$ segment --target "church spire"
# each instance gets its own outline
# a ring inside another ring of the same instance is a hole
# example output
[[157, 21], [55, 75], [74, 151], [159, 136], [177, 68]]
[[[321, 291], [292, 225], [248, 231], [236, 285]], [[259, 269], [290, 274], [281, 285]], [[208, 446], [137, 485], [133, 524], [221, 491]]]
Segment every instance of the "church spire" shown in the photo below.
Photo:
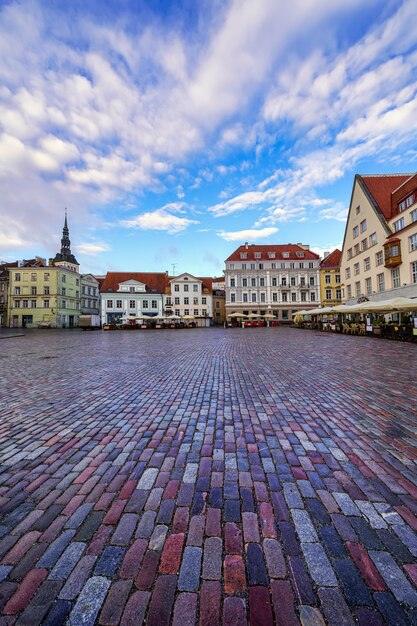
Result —
[[65, 207], [65, 217], [63, 231], [63, 235], [61, 241], [61, 254], [64, 255], [70, 255], [71, 253], [70, 247], [69, 230], [67, 222], [67, 210]]

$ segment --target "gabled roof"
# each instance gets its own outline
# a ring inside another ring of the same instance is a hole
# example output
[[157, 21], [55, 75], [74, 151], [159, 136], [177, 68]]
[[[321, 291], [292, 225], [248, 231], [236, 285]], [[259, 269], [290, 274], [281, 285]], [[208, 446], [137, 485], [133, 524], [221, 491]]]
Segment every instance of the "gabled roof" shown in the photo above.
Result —
[[130, 272], [108, 272], [100, 289], [101, 293], [106, 293], [117, 292], [120, 283], [130, 280], [134, 280], [146, 284], [146, 293], [164, 293], [166, 288], [168, 285], [168, 276], [164, 273], [152, 273]]
[[363, 183], [366, 188], [366, 190], [387, 221], [391, 219], [393, 215], [392, 198], [392, 194], [406, 181], [410, 178], [411, 174], [376, 175], [359, 175], [358, 177]]
[[[257, 258], [256, 260], [275, 260], [267, 256], [270, 253], [275, 253], [275, 259], [278, 260], [316, 260], [320, 258], [319, 255], [297, 244], [265, 245], [251, 244], [246, 247], [246, 245], [242, 245], [233, 252], [225, 261], [238, 261], [242, 260], [241, 253], [247, 254], [246, 260], [255, 260], [255, 253], [261, 253], [261, 259]], [[297, 252], [302, 252], [304, 253], [302, 257], [296, 255]], [[283, 256], [284, 252], [288, 253], [288, 256]]]
[[340, 267], [341, 259], [342, 252], [338, 249], [335, 249], [334, 251], [329, 254], [326, 258], [321, 261], [320, 266], [322, 268], [336, 268]]

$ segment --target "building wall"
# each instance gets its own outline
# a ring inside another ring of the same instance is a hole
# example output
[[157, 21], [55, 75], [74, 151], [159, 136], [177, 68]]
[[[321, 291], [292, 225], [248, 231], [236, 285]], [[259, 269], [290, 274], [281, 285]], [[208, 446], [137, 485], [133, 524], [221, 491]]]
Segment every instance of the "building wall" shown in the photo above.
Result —
[[80, 313], [80, 275], [69, 270], [57, 267], [45, 266], [47, 267], [14, 268], [10, 270], [10, 291], [8, 315], [8, 326], [19, 327], [26, 326], [35, 328], [41, 325], [48, 325], [60, 327], [78, 326], [78, 320]]
[[95, 277], [90, 274], [81, 276], [81, 310], [82, 314], [93, 315], [100, 315], [100, 301], [99, 284]]
[[198, 317], [212, 318], [213, 312], [213, 302], [212, 295], [208, 290], [204, 290], [202, 281], [198, 278], [190, 274], [183, 274], [170, 280], [170, 293], [164, 294], [164, 310], [170, 307], [174, 315], [180, 316], [191, 315]]
[[[409, 238], [417, 232], [417, 212], [415, 222], [411, 223], [411, 215], [417, 207], [416, 203], [387, 223], [379, 217], [359, 183], [355, 180], [351, 203], [346, 228], [341, 262], [342, 298], [344, 302], [350, 304], [355, 302], [362, 296], [372, 299], [386, 299], [398, 296], [417, 297], [417, 279], [413, 284], [412, 273], [412, 263], [417, 262], [417, 250], [411, 251]], [[393, 271], [385, 266], [384, 245], [393, 230], [388, 227], [400, 217], [404, 217], [405, 228], [394, 235], [400, 239], [402, 255], [402, 262], [398, 269], [399, 278], [395, 278]], [[366, 219], [366, 230], [361, 233], [361, 223]], [[357, 227], [360, 232], [357, 237], [354, 231]]]
[[146, 285], [133, 281], [127, 281], [121, 283], [117, 292], [109, 293], [101, 292], [101, 314], [102, 324], [113, 323], [120, 323], [124, 320], [136, 318], [140, 319], [144, 319], [163, 316], [163, 303], [162, 294], [146, 292]]
[[342, 297], [341, 294], [342, 287], [341, 286], [341, 276], [340, 267], [336, 268], [320, 268], [320, 295], [321, 303], [324, 307], [329, 306], [335, 306], [341, 304]]

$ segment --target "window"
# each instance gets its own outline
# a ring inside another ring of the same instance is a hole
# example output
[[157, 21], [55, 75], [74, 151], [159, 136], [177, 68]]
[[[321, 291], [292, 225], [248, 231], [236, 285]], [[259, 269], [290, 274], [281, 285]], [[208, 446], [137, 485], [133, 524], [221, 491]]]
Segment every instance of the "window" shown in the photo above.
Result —
[[174, 284], [174, 290], [175, 292], [179, 292], [179, 284]]
[[50, 294], [50, 290], [49, 286], [44, 286], [43, 291], [44, 295], [48, 295]]
[[413, 235], [409, 237], [409, 244], [410, 252], [416, 251], [417, 249], [417, 234], [413, 234]]
[[179, 305], [180, 303], [180, 299], [179, 297], [175, 297], [174, 301], [175, 305]]
[[31, 300], [31, 308], [36, 308], [36, 300]]
[[256, 286], [256, 280], [255, 278], [251, 278], [251, 286], [254, 287]]
[[280, 263], [280, 267], [281, 269], [285, 269], [286, 266], [285, 263]]
[[14, 300], [14, 308], [20, 308], [20, 300]]
[[198, 305], [199, 301], [198, 303], [198, 297], [194, 297], [193, 299], [193, 303], [194, 305]]
[[291, 300], [292, 302], [296, 302], [297, 298], [296, 297], [297, 294], [295, 293], [291, 293]]
[[353, 229], [353, 238], [357, 238], [359, 235], [359, 226], [355, 226]]
[[295, 263], [291, 262], [290, 263], [290, 269], [295, 269]]
[[282, 319], [284, 320], [288, 320], [288, 310], [282, 310]]
[[263, 287], [265, 286], [265, 279], [266, 278], [262, 277], [260, 279], [260, 286]]
[[411, 263], [411, 282], [413, 283], [417, 283], [417, 261], [415, 261]]
[[393, 227], [395, 232], [396, 232], [404, 228], [404, 219], [403, 217], [393, 223]]
[[273, 302], [277, 302], [278, 300], [278, 296], [277, 292], [273, 292], [272, 295], [272, 300]]
[[242, 270], [246, 270], [247, 265], [245, 264], [247, 263], [242, 263]]
[[243, 287], [247, 287], [248, 286], [248, 282], [247, 278], [242, 278], [242, 285]]
[[172, 299], [171, 297], [167, 297], [166, 300], [166, 305], [168, 306], [172, 306]]
[[259, 263], [259, 270], [263, 270], [264, 266], [263, 263]]
[[180, 309], [175, 309], [175, 314], [176, 316], [180, 316]]
[[336, 290], [336, 298], [337, 300], [341, 300], [342, 295], [341, 294], [341, 289], [339, 288], [337, 289]]
[[356, 215], [360, 214], [361, 209], [360, 206], [357, 206], [356, 209]]
[[293, 287], [297, 286], [296, 285], [296, 277], [290, 277], [290, 285]]
[[268, 252], [268, 258], [273, 259], [275, 259], [275, 252], [270, 252], [272, 251]]
[[151, 308], [153, 309], [157, 309], [158, 307], [157, 301], [156, 300], [152, 300], [151, 304]]
[[316, 293], [312, 292], [310, 294], [310, 301], [313, 302], [315, 301], [315, 294]]
[[309, 269], [313, 269], [314, 268], [314, 264], [313, 262], [309, 262]]
[[236, 283], [235, 278], [230, 278], [230, 287], [235, 287], [236, 285]]
[[380, 251], [375, 254], [376, 266], [379, 266], [383, 264], [383, 253], [384, 252]]
[[202, 309], [202, 314], [203, 316], [207, 316], [208, 315], [207, 310], [208, 309]]
[[277, 277], [272, 277], [272, 286], [276, 287], [277, 285]]
[[207, 303], [207, 299], [206, 297], [202, 297], [202, 305], [206, 305]]
[[15, 273], [15, 274], [14, 278], [16, 282], [22, 281], [21, 280], [21, 274], [19, 273]]
[[243, 293], [243, 302], [246, 303], [248, 302], [248, 295], [245, 291], [245, 293]]
[[359, 297], [361, 293], [360, 281], [356, 281], [358, 282], [355, 282], [355, 293], [356, 297]]
[[287, 302], [288, 300], [288, 295], [285, 291], [283, 294], [282, 292], [282, 302]]
[[360, 250], [360, 246], [359, 244], [355, 244], [354, 249], [354, 253], [355, 255], [359, 254]]
[[348, 279], [350, 278], [351, 274], [350, 267], [347, 267], [345, 270], [345, 278]]
[[349, 248], [347, 252], [347, 258], [349, 261], [352, 257], [352, 248]]
[[31, 280], [32, 282], [36, 282], [37, 277], [36, 273], [31, 273]]
[[289, 258], [289, 252], [286, 252], [286, 251], [282, 253], [283, 258]]
[[335, 282], [336, 284], [340, 284], [341, 280], [341, 278], [340, 274], [336, 274], [335, 277]]
[[305, 283], [305, 277], [301, 277], [300, 280], [300, 285], [301, 287], [305, 287], [306, 286]]
[[411, 213], [410, 215], [411, 219], [411, 223], [413, 223], [417, 221], [417, 209], [414, 209]]
[[376, 245], [377, 243], [377, 238], [376, 231], [369, 236], [369, 242], [370, 246]]
[[122, 306], [122, 300], [117, 300], [116, 303], [116, 308], [120, 308], [121, 310]]
[[385, 291], [385, 283], [384, 274], [382, 273], [377, 275], [377, 279], [378, 291], [381, 292]]
[[302, 262], [299, 263], [299, 268], [302, 269], [304, 268], [304, 263]]
[[391, 271], [392, 285], [393, 288], [397, 288], [401, 286], [400, 279], [400, 269], [397, 267]]
[[370, 257], [366, 257], [364, 260], [364, 271], [369, 271], [371, 266], [370, 259]]
[[65, 283], [66, 281], [66, 276], [64, 273], [62, 276], [62, 282]]
[[366, 232], [367, 227], [366, 220], [365, 218], [364, 220], [360, 222], [360, 231], [361, 233]]
[[184, 305], [189, 305], [189, 299], [188, 297], [184, 297]]
[[331, 275], [330, 273], [326, 273], [325, 276], [325, 284], [331, 284]]
[[193, 292], [198, 292], [198, 284], [193, 284]]
[[354, 264], [354, 275], [358, 275], [360, 271], [359, 264], [359, 262], [358, 262]]
[[50, 273], [48, 272], [47, 271], [44, 275], [44, 281], [46, 282], [50, 280]]
[[66, 296], [66, 288], [62, 288], [62, 295], [65, 296]]
[[307, 300], [306, 296], [307, 296], [306, 292], [301, 292], [301, 300], [302, 302], [306, 302]]
[[372, 292], [372, 281], [370, 277], [369, 277], [365, 279], [365, 290], [367, 295], [371, 294]]
[[230, 263], [229, 265], [229, 269], [233, 270], [234, 268], [234, 263]]
[[189, 290], [189, 286], [188, 284], [184, 284], [183, 288], [184, 290], [184, 292], [188, 292]]
[[194, 316], [198, 316], [199, 315], [199, 311], [198, 309], [194, 309], [193, 312]]
[[232, 303], [236, 302], [236, 295], [235, 293], [231, 293], [230, 296], [231, 301]]
[[326, 300], [330, 300], [331, 299], [332, 291], [331, 289], [326, 289], [325, 292], [325, 296]]
[[240, 256], [240, 258], [243, 259], [247, 259], [247, 253], [242, 253], [241, 251]]
[[189, 315], [189, 309], [184, 309], [184, 315]]
[[[77, 277], [76, 281], [76, 285], [79, 286], [79, 280]], [[95, 291], [95, 288], [94, 289]]]
[[251, 296], [252, 296], [251, 299], [252, 303], [256, 303], [256, 293], [252, 293]]
[[398, 207], [400, 211], [400, 212], [404, 210], [410, 206], [414, 203], [414, 194], [410, 194], [406, 199], [399, 203]]
[[253, 270], [255, 270], [255, 263], [251, 263], [250, 265], [250, 269]]
[[287, 283], [286, 282], [286, 277], [282, 277], [281, 280], [281, 285], [282, 287], [286, 287]]
[[347, 288], [347, 297], [349, 300], [352, 296], [352, 290], [351, 285], [347, 285], [346, 290]]
[[257, 259], [261, 259], [262, 255], [261, 256], [261, 252], [255, 252], [254, 254], [254, 258]]
[[62, 300], [61, 307], [65, 309], [67, 304], [66, 301], [67, 300]]
[[108, 307], [106, 308], [113, 308], [113, 300], [107, 300], [106, 306]]
[[15, 287], [14, 291], [14, 295], [21, 295], [21, 287], [19, 286], [17, 287]]
[[44, 300], [43, 301], [43, 308], [49, 308], [49, 302], [51, 302], [47, 299], [46, 299]]
[[361, 243], [362, 251], [366, 251], [368, 247], [368, 241], [365, 237], [365, 239], [363, 239]]
[[262, 292], [260, 295], [260, 301], [261, 303], [265, 303], [266, 301], [266, 294]]
[[142, 304], [142, 308], [144, 309], [148, 309], [148, 304], [149, 306], [148, 300], [143, 300]]
[[130, 300], [129, 303], [129, 308], [131, 309], [135, 309], [135, 300]]
[[[310, 286], [314, 286], [315, 284], [315, 278], [314, 276], [310, 276], [309, 281]], [[340, 280], [339, 281], [340, 283]]]

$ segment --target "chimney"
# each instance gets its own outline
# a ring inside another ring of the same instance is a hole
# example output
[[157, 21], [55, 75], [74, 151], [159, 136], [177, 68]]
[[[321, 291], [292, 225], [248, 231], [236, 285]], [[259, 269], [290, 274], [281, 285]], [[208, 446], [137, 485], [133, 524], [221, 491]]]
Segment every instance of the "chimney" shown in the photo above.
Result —
[[244, 243], [245, 247], [246, 251], [247, 250], [249, 246], [247, 241], [246, 243], [245, 241], [245, 245]]
[[324, 251], [324, 254], [323, 259], [327, 258], [329, 256], [330, 252], [328, 251]]

